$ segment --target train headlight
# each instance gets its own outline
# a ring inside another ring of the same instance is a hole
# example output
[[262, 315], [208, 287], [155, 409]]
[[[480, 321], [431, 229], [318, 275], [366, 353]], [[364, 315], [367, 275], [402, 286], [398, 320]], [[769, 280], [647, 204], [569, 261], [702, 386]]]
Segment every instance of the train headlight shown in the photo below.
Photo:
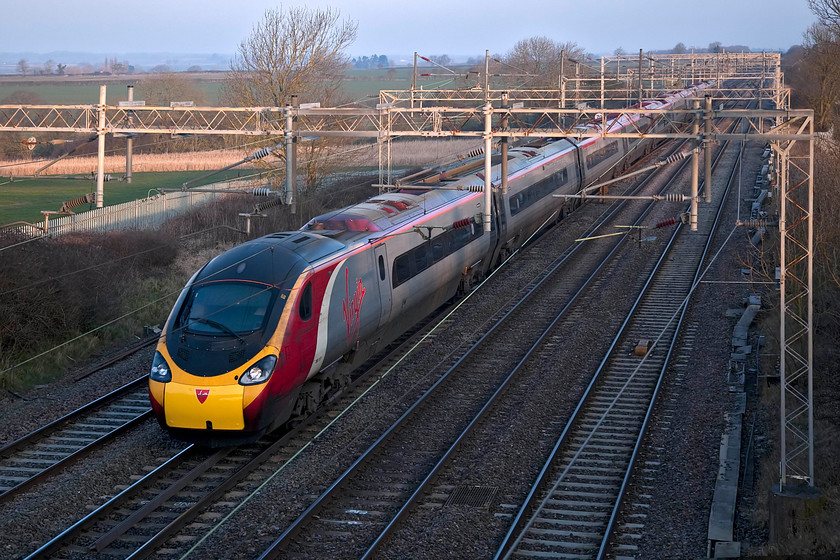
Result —
[[172, 377], [170, 368], [164, 357], [162, 356], [160, 352], [156, 352], [154, 358], [150, 373], [150, 379], [154, 381], [165, 383], [171, 381]]
[[239, 383], [243, 385], [254, 385], [267, 381], [273, 372], [277, 361], [277, 356], [270, 355], [263, 358], [246, 369], [239, 379]]

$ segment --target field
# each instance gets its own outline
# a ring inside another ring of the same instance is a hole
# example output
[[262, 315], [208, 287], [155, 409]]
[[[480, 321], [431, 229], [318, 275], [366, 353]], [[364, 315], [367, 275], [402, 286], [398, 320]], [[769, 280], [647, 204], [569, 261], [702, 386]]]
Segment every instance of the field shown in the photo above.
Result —
[[[103, 84], [107, 86], [107, 103], [113, 105], [125, 100], [127, 95], [127, 85], [136, 85], [135, 99], [143, 99], [143, 80], [154, 75], [137, 74], [133, 76], [37, 76], [24, 78], [19, 76], [0, 76], [0, 105], [11, 95], [20, 91], [34, 93], [45, 104], [67, 105], [78, 104], [96, 104], [99, 100], [99, 87]], [[399, 68], [364, 70], [347, 70], [343, 87], [348, 100], [362, 102], [369, 101], [377, 98], [380, 90], [395, 90], [410, 89], [413, 78], [413, 68], [403, 67]], [[219, 106], [219, 96], [225, 73], [180, 73], [188, 78], [211, 106]], [[449, 82], [445, 87], [458, 87], [449, 77], [419, 77], [418, 85], [426, 88], [439, 87], [444, 83]]]
[[[80, 179], [22, 179], [10, 182], [6, 179], [0, 179], [0, 225], [11, 223], [16, 221], [43, 222], [41, 211], [57, 211], [63, 202], [77, 198], [96, 191], [96, 183], [87, 176], [80, 176]], [[134, 173], [132, 184], [113, 180], [104, 184], [104, 200], [106, 205], [117, 204], [147, 197], [151, 189], [166, 188], [178, 189], [185, 181], [202, 176], [205, 171], [192, 171], [188, 172], [156, 172]], [[215, 175], [202, 184], [255, 174], [255, 169], [243, 169], [237, 171], [233, 170]], [[93, 205], [84, 205], [74, 210], [83, 211], [90, 209]]]
[[[30, 175], [43, 163], [25, 167], [0, 161], [0, 225], [16, 221], [39, 222], [43, 219], [40, 211], [57, 211], [63, 202], [77, 198], [96, 190], [96, 185], [89, 175], [95, 167], [95, 158], [87, 157], [62, 161], [49, 169], [49, 173], [78, 176], [74, 179], [44, 178], [35, 179], [21, 178], [10, 180], [9, 175]], [[137, 153], [134, 157], [134, 176], [132, 184], [115, 181], [105, 183], [105, 204], [109, 205], [145, 197], [153, 188], [178, 188], [186, 180], [200, 176], [207, 170], [218, 169], [243, 158], [242, 154], [226, 151], [222, 152], [157, 155]], [[113, 104], [126, 99], [126, 85], [136, 84], [135, 99], [142, 98], [142, 83], [144, 75], [134, 77], [120, 76], [38, 76], [32, 77], [0, 76], [0, 105], [6, 97], [20, 91], [35, 93], [44, 104], [70, 105], [75, 104], [94, 104], [98, 102], [100, 83], [107, 84], [107, 104]], [[413, 77], [413, 68], [348, 71], [344, 85], [347, 98], [360, 102], [374, 103], [381, 89], [397, 90], [410, 88]], [[395, 142], [394, 166], [426, 165], [446, 159], [451, 155], [466, 152], [475, 142], [460, 139], [447, 141], [404, 144], [401, 150]], [[187, 74], [204, 94], [211, 105], [217, 104], [224, 73]], [[106, 172], [117, 178], [124, 174], [124, 156], [108, 156], [106, 160]], [[247, 168], [212, 177], [208, 182], [255, 173]], [[359, 162], [377, 161], [376, 148], [357, 154]], [[426, 87], [439, 83], [439, 79], [425, 79], [421, 84]]]

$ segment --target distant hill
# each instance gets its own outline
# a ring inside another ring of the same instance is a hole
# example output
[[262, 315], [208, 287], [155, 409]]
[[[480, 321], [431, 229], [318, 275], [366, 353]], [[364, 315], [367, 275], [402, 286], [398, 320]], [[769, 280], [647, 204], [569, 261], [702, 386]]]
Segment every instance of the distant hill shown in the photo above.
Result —
[[58, 65], [65, 65], [65, 73], [87, 73], [111, 71], [111, 65], [115, 63], [134, 72], [146, 72], [156, 68], [165, 67], [173, 71], [195, 70], [210, 71], [228, 70], [232, 54], [223, 53], [173, 53], [167, 52], [149, 53], [145, 52], [129, 53], [117, 53], [62, 51], [43, 53], [24, 51], [0, 51], [0, 74], [20, 74], [19, 62], [23, 59], [28, 67], [28, 75], [49, 74], [58, 72]]

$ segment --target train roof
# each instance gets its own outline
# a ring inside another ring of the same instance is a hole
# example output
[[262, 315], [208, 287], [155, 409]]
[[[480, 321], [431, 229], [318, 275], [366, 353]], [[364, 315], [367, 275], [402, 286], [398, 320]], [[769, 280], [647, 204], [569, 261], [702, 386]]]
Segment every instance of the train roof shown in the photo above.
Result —
[[409, 186], [399, 191], [380, 194], [365, 201], [314, 218], [303, 227], [300, 231], [328, 237], [344, 244], [350, 244], [356, 241], [377, 236], [381, 232], [388, 232], [450, 202], [469, 194], [463, 191], [433, 190], [413, 188]]
[[290, 277], [296, 277], [309, 264], [346, 248], [343, 243], [324, 237], [296, 231], [275, 233], [241, 244], [212, 259], [200, 272], [195, 279], [196, 283], [215, 281], [252, 281], [280, 285]]

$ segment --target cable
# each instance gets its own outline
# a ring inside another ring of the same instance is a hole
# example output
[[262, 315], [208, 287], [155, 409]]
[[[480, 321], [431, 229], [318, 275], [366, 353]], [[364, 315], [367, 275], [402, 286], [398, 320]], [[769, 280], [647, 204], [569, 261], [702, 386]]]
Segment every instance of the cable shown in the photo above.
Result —
[[192, 554], [201, 544], [221, 527], [247, 503], [258, 494], [267, 484], [288, 467], [294, 460], [300, 454], [328, 430], [397, 368], [403, 361], [414, 353], [431, 336], [444, 325], [448, 324], [447, 320], [491, 279], [497, 273], [504, 268], [511, 259], [536, 236], [541, 229], [555, 217], [556, 213], [547, 220], [515, 251], [506, 259], [473, 290], [469, 293], [444, 317], [391, 366], [369, 387], [352, 402], [320, 431], [309, 439], [304, 446], [289, 458], [270, 475], [253, 491], [247, 496], [230, 512], [208, 531], [189, 549], [179, 558], [183, 560]]

